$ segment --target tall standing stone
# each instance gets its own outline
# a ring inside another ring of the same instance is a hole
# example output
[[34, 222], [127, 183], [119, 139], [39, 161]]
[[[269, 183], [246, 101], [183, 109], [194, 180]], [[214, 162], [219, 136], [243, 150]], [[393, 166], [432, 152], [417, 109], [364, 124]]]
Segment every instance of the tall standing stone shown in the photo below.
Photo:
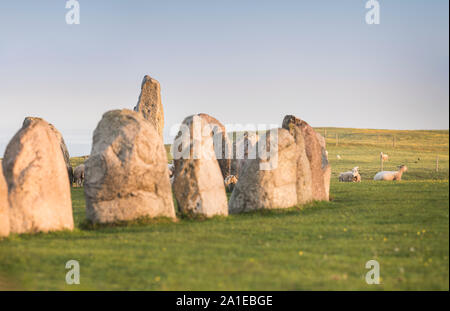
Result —
[[12, 233], [41, 232], [69, 229], [74, 229], [70, 189], [67, 170], [61, 149], [60, 142], [50, 124], [42, 119], [36, 119], [25, 121], [22, 127], [11, 140], [7, 146], [2, 164], [4, 174], [8, 187], [8, 194], [10, 210], [10, 229]]
[[230, 175], [231, 157], [231, 147], [226, 131], [225, 126], [215, 118], [207, 114], [201, 113], [197, 115], [202, 118], [210, 125], [213, 139], [213, 143], [215, 152], [221, 171], [223, 179]]
[[[67, 146], [66, 145], [62, 135], [53, 125], [49, 123], [49, 125], [52, 130], [57, 137], [58, 140], [60, 145], [61, 151], [63, 155], [67, 170], [68, 171], [69, 181], [70, 186], [72, 186], [73, 176], [73, 169], [70, 163], [70, 157]], [[26, 117], [24, 120], [23, 125], [25, 125], [31, 122], [38, 120], [42, 120], [41, 118], [35, 117]]]
[[245, 131], [243, 136], [238, 139], [237, 137], [233, 138], [232, 149], [232, 158], [230, 168], [231, 175], [239, 177], [240, 171], [243, 167], [246, 160], [249, 159], [256, 159], [257, 149], [256, 151], [257, 146], [258, 136], [257, 132], [251, 132]]
[[10, 231], [9, 216], [8, 190], [7, 187], [4, 177], [1, 162], [0, 160], [0, 238], [3, 237], [8, 236]]
[[180, 128], [180, 131], [174, 141], [174, 163], [175, 167], [173, 187], [175, 196], [181, 213], [187, 215], [200, 215], [208, 217], [216, 215], [228, 215], [228, 206], [223, 177], [217, 160], [215, 155], [213, 141], [210, 132], [210, 124], [202, 117], [196, 115], [185, 118]]
[[141, 93], [140, 93], [137, 105], [134, 107], [134, 111], [140, 112], [144, 118], [150, 121], [150, 122], [155, 128], [161, 139], [163, 135], [164, 121], [164, 116], [163, 107], [161, 101], [161, 94], [160, 85], [158, 81], [147, 75], [143, 79], [141, 86]]
[[331, 178], [331, 166], [329, 163], [328, 158], [328, 154], [326, 148], [326, 141], [325, 139], [320, 133], [316, 132], [321, 149], [322, 170], [324, 174], [325, 194], [326, 200], [329, 200], [330, 180]]
[[326, 153], [325, 145], [325, 140], [320, 138], [311, 126], [306, 122], [292, 115], [286, 115], [283, 121], [283, 128], [295, 128], [295, 132], [300, 131], [303, 136], [306, 155], [309, 161], [311, 171], [312, 189], [312, 196], [313, 200], [329, 200], [329, 187], [331, 170]]
[[277, 158], [275, 164], [272, 169], [261, 170], [261, 164], [268, 163], [269, 159], [263, 159], [260, 154], [256, 159], [250, 159], [246, 160], [241, 170], [239, 179], [232, 193], [229, 204], [229, 209], [230, 213], [239, 213], [262, 209], [287, 208], [297, 205], [297, 169], [298, 147], [292, 135], [285, 129], [276, 129], [264, 137], [260, 137], [258, 144], [260, 144], [264, 138], [268, 145], [270, 140], [275, 138], [271, 136], [277, 134], [275, 142], [277, 146]]
[[304, 204], [309, 202], [313, 200], [312, 185], [312, 174], [310, 165], [309, 160], [306, 154], [305, 141], [302, 133], [300, 128], [295, 125], [295, 120], [290, 117], [286, 117], [283, 121], [282, 127], [289, 131], [289, 133], [293, 136], [298, 147], [297, 170], [297, 192], [298, 204]]
[[173, 202], [165, 149], [161, 138], [154, 127], [138, 113], [127, 109], [110, 111], [105, 113], [94, 132], [92, 149], [91, 154], [85, 163], [85, 177], [84, 188], [86, 200], [86, 214], [88, 219], [94, 223], [107, 223], [137, 219], [141, 217], [164, 217], [175, 218], [175, 212]]

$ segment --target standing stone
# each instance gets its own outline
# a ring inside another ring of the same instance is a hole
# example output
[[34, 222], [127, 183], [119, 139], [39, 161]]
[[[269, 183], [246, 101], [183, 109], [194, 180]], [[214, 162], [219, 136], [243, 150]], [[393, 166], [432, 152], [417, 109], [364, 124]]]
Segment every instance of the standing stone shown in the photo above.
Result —
[[292, 135], [285, 129], [277, 129], [261, 138], [258, 143], [265, 139], [268, 145], [270, 136], [276, 133], [278, 137], [277, 138], [278, 157], [275, 166], [269, 170], [261, 170], [261, 164], [269, 162], [258, 155], [258, 159], [247, 159], [241, 171], [240, 176], [231, 196], [229, 204], [229, 209], [230, 213], [239, 213], [262, 209], [287, 208], [297, 205], [297, 160], [299, 152], [298, 147]]
[[181, 213], [187, 215], [200, 215], [208, 217], [216, 215], [228, 215], [228, 209], [227, 200], [224, 183], [219, 165], [214, 152], [213, 140], [210, 134], [209, 124], [204, 118], [194, 115], [186, 118], [181, 125], [180, 130], [174, 142], [174, 162], [175, 168], [173, 186], [175, 196]]
[[331, 167], [328, 160], [328, 154], [326, 148], [326, 141], [325, 139], [320, 133], [316, 132], [321, 148], [322, 169], [324, 173], [324, 182], [325, 186], [326, 200], [329, 200], [330, 180], [331, 178]]
[[140, 112], [144, 118], [150, 121], [150, 122], [155, 128], [161, 139], [163, 135], [164, 122], [164, 118], [163, 107], [161, 101], [161, 94], [160, 85], [158, 81], [146, 75], [143, 80], [141, 86], [141, 93], [140, 93], [137, 105], [134, 107], [134, 111]]
[[1, 162], [0, 163], [0, 238], [3, 237], [8, 236], [10, 232], [9, 215], [8, 191], [4, 177]]
[[2, 164], [5, 178], [8, 186], [10, 213], [10, 233], [43, 232], [68, 229], [73, 230], [73, 220], [70, 190], [66, 165], [61, 151], [60, 142], [49, 123], [42, 119], [38, 118], [24, 122], [22, 127], [11, 140], [7, 146]]
[[164, 217], [175, 218], [175, 214], [168, 171], [166, 152], [161, 138], [153, 126], [138, 113], [127, 109], [110, 111], [105, 113], [94, 132], [92, 149], [91, 154], [85, 163], [85, 177], [84, 188], [86, 200], [86, 214], [88, 219], [94, 223], [107, 223], [131, 220], [143, 217]]
[[312, 176], [310, 164], [308, 158], [306, 154], [305, 145], [305, 141], [303, 136], [299, 127], [295, 125], [295, 120], [289, 117], [288, 118], [284, 118], [283, 122], [282, 127], [289, 131], [289, 133], [293, 136], [298, 147], [297, 170], [297, 194], [298, 204], [304, 204], [313, 201], [312, 184]]
[[221, 171], [223, 179], [224, 179], [230, 175], [231, 157], [231, 147], [224, 125], [216, 119], [208, 114], [201, 113], [197, 115], [204, 119], [211, 127], [214, 148], [215, 152]]
[[[70, 163], [70, 157], [67, 146], [66, 145], [62, 135], [53, 125], [49, 123], [49, 125], [52, 130], [57, 137], [58, 140], [60, 145], [61, 151], [63, 155], [66, 166], [68, 172], [69, 182], [70, 186], [72, 186], [73, 178], [73, 169]], [[24, 120], [23, 125], [26, 125], [31, 122], [38, 120], [42, 120], [41, 118], [35, 117], [26, 117]]]
[[291, 115], [286, 115], [283, 121], [283, 128], [298, 128], [302, 134], [304, 139], [305, 149], [307, 158], [308, 158], [311, 170], [312, 188], [312, 196], [313, 200], [329, 200], [329, 187], [331, 170], [326, 153], [325, 144], [325, 139], [319, 137], [312, 127], [306, 122]]
[[251, 159], [256, 159], [257, 149], [256, 151], [257, 146], [258, 136], [256, 132], [250, 132], [246, 131], [243, 136], [239, 139], [234, 139], [232, 144], [233, 148], [232, 155], [231, 166], [230, 170], [232, 175], [239, 177], [240, 170], [244, 165], [245, 161], [250, 158]]

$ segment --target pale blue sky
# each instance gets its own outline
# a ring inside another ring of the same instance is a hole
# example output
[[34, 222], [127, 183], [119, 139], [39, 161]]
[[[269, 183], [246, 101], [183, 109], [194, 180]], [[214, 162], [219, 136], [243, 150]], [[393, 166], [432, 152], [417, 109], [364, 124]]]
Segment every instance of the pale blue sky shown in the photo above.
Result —
[[157, 1], [79, 0], [81, 8], [81, 25], [65, 24], [65, 0], [0, 1], [0, 157], [7, 142], [20, 127], [24, 117], [30, 115], [43, 117], [62, 131], [72, 155], [88, 154], [92, 132], [104, 112], [113, 109], [133, 107], [136, 103], [142, 78], [146, 73], [160, 81], [165, 115], [165, 140], [170, 143], [169, 128], [188, 115], [201, 112], [209, 113], [224, 123], [280, 123], [285, 114], [295, 114], [315, 126], [405, 129], [449, 129], [449, 63], [448, 0], [381, 0], [381, 25], [365, 24], [365, 0], [291, 1], [185, 1]]

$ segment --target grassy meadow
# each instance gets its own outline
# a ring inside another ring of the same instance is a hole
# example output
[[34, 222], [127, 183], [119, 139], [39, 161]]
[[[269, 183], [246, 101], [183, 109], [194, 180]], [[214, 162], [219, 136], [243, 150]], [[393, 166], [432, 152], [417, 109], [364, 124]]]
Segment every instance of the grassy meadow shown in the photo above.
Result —
[[[257, 212], [203, 220], [181, 219], [176, 222], [161, 220], [143, 220], [115, 226], [100, 226], [94, 229], [86, 223], [83, 188], [73, 188], [72, 193], [75, 227], [74, 232], [56, 232], [47, 234], [15, 235], [0, 241], [0, 289], [51, 290], [449, 290], [449, 131], [400, 131], [330, 128], [317, 128], [318, 132], [326, 135], [329, 158], [332, 166], [331, 201], [313, 203], [288, 209]], [[389, 161], [384, 163], [384, 169], [393, 170], [400, 164], [406, 164], [408, 169], [401, 182], [375, 182], [371, 180], [380, 167], [379, 155], [381, 151], [389, 155]], [[65, 263], [71, 259], [79, 260], [81, 268], [81, 285], [66, 285], [65, 280]], [[381, 285], [368, 285], [365, 281], [365, 263], [373, 258], [380, 263]], [[337, 178], [339, 172], [350, 170], [353, 166], [359, 166], [363, 183], [338, 183]], [[82, 163], [83, 158], [72, 158], [72, 164]], [[436, 172], [436, 158], [440, 165]]]

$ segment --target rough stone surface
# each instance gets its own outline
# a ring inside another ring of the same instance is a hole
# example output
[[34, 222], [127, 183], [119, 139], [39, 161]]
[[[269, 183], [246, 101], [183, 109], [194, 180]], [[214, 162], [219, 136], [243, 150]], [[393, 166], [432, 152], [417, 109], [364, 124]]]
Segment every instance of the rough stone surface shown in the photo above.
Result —
[[283, 121], [282, 127], [289, 131], [289, 133], [293, 136], [298, 147], [297, 170], [297, 192], [298, 204], [304, 204], [309, 202], [313, 200], [312, 185], [312, 176], [310, 164], [308, 158], [306, 154], [305, 145], [305, 141], [303, 136], [299, 127], [295, 125], [295, 120], [291, 123], [292, 118], [285, 118]]
[[255, 159], [257, 152], [256, 148], [257, 148], [258, 135], [254, 132], [244, 132], [244, 135], [240, 138], [233, 139], [232, 148], [232, 158], [230, 168], [230, 174], [239, 177], [240, 170], [244, 165], [245, 161], [249, 158], [249, 155], [253, 153], [253, 159]]
[[216, 215], [228, 215], [228, 209], [227, 200], [224, 183], [219, 165], [215, 155], [213, 144], [213, 140], [209, 132], [198, 131], [209, 123], [203, 118], [196, 115], [186, 118], [181, 125], [180, 131], [174, 141], [174, 162], [175, 168], [173, 186], [174, 193], [181, 213], [187, 215], [199, 215], [209, 217]]
[[86, 201], [86, 214], [88, 219], [94, 223], [107, 223], [131, 220], [143, 217], [164, 217], [175, 218], [175, 212], [173, 202], [165, 149], [161, 138], [153, 126], [138, 113], [125, 109], [123, 110], [115, 110], [105, 113], [94, 132], [91, 154], [85, 162], [85, 178], [84, 185]]
[[228, 138], [224, 125], [216, 119], [208, 114], [201, 113], [197, 115], [202, 118], [210, 125], [212, 132], [214, 149], [221, 171], [223, 179], [230, 175], [231, 157], [231, 145]]
[[[270, 170], [260, 170], [260, 164], [266, 162], [259, 157], [256, 159], [250, 159], [246, 160], [240, 174], [239, 179], [232, 193], [229, 204], [229, 213], [238, 213], [261, 209], [286, 208], [297, 205], [297, 169], [298, 147], [292, 135], [285, 129], [277, 129], [278, 137], [278, 157], [276, 167]], [[259, 139], [267, 139], [271, 136], [266, 134], [266, 138]]]
[[11, 140], [7, 146], [2, 164], [3, 170], [9, 193], [10, 219], [10, 233], [44, 232], [68, 229], [73, 229], [73, 220], [70, 189], [67, 170], [59, 140], [50, 124], [41, 119], [32, 119], [24, 122], [22, 127]]
[[325, 146], [325, 139], [320, 134], [316, 133], [312, 127], [306, 122], [291, 115], [286, 115], [283, 121], [283, 128], [297, 127], [303, 135], [305, 147], [306, 155], [310, 163], [312, 184], [312, 196], [313, 200], [329, 200], [329, 188], [331, 172], [331, 168], [329, 164]]
[[160, 85], [158, 81], [147, 75], [143, 79], [141, 86], [141, 92], [137, 104], [134, 108], [134, 110], [141, 113], [145, 119], [149, 120], [150, 122], [155, 128], [161, 139], [163, 135], [164, 121], [164, 116], [163, 107], [161, 101], [161, 94]]
[[[58, 140], [60, 145], [61, 151], [63, 155], [64, 159], [67, 169], [69, 177], [69, 182], [72, 187], [73, 175], [73, 169], [70, 163], [70, 156], [66, 145], [62, 135], [53, 125], [49, 123], [49, 125], [51, 129], [57, 137]], [[23, 126], [27, 125], [31, 122], [38, 120], [42, 120], [42, 118], [34, 117], [26, 117], [23, 122]]]
[[9, 216], [8, 190], [7, 187], [6, 182], [4, 178], [2, 169], [1, 160], [0, 162], [0, 238], [3, 237], [8, 236], [10, 231]]
[[331, 180], [331, 166], [329, 163], [328, 158], [328, 154], [326, 148], [326, 141], [324, 137], [319, 133], [316, 132], [321, 148], [321, 152], [322, 168], [324, 175], [325, 194], [326, 200], [329, 200], [330, 180]]

